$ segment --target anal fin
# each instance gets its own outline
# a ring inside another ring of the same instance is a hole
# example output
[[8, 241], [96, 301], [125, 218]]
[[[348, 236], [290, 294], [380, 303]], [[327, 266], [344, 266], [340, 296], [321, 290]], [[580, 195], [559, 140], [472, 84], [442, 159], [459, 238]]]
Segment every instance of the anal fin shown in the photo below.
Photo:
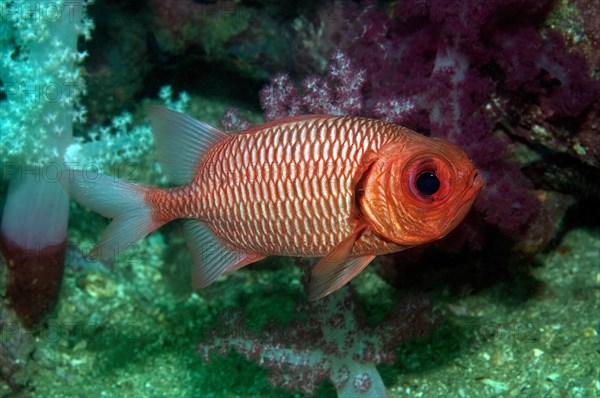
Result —
[[232, 250], [224, 246], [219, 240], [207, 227], [197, 220], [189, 220], [184, 225], [184, 229], [187, 242], [193, 258], [192, 281], [194, 288], [201, 288], [210, 284], [224, 273], [231, 272], [251, 263], [258, 261], [266, 257], [263, 255]]
[[374, 259], [375, 255], [367, 255], [355, 257], [351, 257], [351, 253], [355, 242], [366, 228], [366, 226], [360, 226], [345, 238], [329, 253], [318, 262], [313, 269], [309, 289], [309, 301], [315, 301], [333, 292], [346, 284], [359, 273]]

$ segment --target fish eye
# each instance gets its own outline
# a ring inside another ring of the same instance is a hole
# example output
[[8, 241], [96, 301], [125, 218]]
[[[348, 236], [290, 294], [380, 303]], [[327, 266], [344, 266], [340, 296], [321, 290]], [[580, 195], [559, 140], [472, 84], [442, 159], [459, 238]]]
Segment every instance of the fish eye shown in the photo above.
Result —
[[426, 171], [419, 174], [416, 180], [416, 187], [419, 192], [423, 195], [429, 196], [434, 194], [439, 191], [440, 185], [440, 181], [438, 177], [432, 171]]

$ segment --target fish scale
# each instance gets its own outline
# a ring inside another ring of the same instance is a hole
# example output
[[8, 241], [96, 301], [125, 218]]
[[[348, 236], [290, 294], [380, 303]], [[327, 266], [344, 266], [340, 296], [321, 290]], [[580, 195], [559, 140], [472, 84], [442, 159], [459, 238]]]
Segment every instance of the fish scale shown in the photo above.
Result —
[[[353, 197], [352, 182], [362, 155], [366, 150], [376, 150], [385, 141], [373, 138], [379, 123], [372, 121], [368, 126], [355, 118], [333, 117], [271, 127], [251, 134], [233, 135], [213, 146], [199, 163], [196, 174], [191, 184], [201, 188], [194, 190], [200, 196], [188, 199], [204, 205], [194, 216], [208, 223], [224, 242], [253, 252], [271, 255], [321, 256], [331, 250], [337, 242], [351, 231], [350, 212]], [[335, 156], [331, 149], [348, 147], [348, 156]]]

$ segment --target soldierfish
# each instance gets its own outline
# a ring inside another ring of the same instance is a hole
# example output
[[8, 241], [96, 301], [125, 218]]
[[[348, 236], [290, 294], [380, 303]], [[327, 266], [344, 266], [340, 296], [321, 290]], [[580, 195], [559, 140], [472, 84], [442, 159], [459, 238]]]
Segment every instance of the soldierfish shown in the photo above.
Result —
[[308, 115], [299, 116], [255, 126], [237, 134], [228, 134], [183, 114], [161, 107], [151, 107], [149, 113], [160, 164], [167, 177], [177, 187], [160, 188], [131, 183], [107, 176], [92, 179], [79, 176], [71, 182], [70, 192], [80, 203], [113, 220], [104, 232], [94, 251], [100, 256], [118, 253], [161, 226], [175, 219], [189, 219], [184, 226], [186, 239], [193, 256], [193, 284], [198, 288], [209, 285], [219, 276], [272, 255], [322, 257], [313, 269], [309, 289], [309, 300], [316, 300], [340, 288], [360, 272], [378, 255], [395, 252], [443, 238], [462, 221], [483, 185], [483, 179], [461, 148], [443, 140], [427, 137], [403, 127], [378, 120], [347, 116]]

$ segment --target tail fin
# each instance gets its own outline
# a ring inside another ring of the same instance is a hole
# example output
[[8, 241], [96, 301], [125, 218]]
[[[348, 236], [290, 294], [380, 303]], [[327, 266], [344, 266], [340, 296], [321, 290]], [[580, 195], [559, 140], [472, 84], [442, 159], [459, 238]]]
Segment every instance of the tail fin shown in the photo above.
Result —
[[163, 222], [153, 220], [152, 210], [145, 201], [145, 193], [152, 188], [137, 184], [125, 182], [114, 177], [98, 174], [89, 174], [82, 171], [75, 171], [67, 185], [63, 182], [71, 196], [84, 206], [108, 218], [113, 219], [109, 226], [104, 230], [99, 241], [94, 248], [91, 254], [92, 258], [97, 259], [102, 258], [106, 259], [117, 255], [130, 247], [137, 241], [161, 226]]

